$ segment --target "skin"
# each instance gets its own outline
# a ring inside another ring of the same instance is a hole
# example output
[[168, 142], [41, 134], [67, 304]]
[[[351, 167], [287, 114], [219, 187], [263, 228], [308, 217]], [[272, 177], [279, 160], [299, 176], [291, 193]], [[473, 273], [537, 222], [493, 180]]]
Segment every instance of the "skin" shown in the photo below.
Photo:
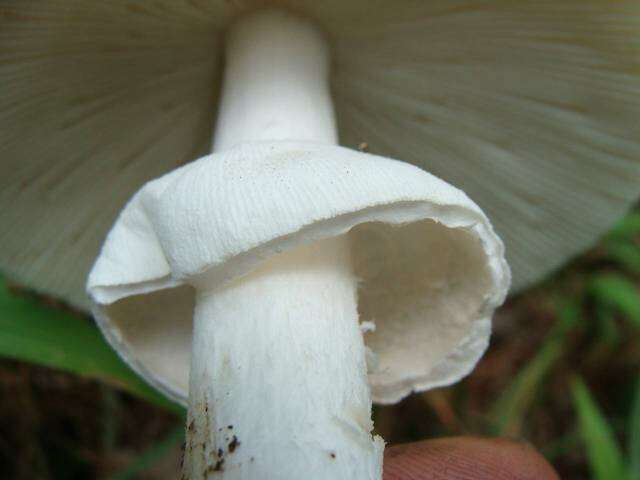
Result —
[[490, 439], [470, 437], [452, 437], [395, 446], [385, 449], [383, 480], [557, 480], [560, 478], [549, 463], [530, 444], [503, 439]]

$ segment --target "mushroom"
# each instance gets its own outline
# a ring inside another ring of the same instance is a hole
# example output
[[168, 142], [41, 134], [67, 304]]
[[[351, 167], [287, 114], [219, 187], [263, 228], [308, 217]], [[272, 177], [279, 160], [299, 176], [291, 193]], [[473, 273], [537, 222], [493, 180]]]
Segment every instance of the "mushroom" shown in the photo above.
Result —
[[[100, 324], [127, 360], [152, 383], [178, 399], [185, 399], [192, 326], [190, 316], [197, 265], [209, 265], [227, 290], [289, 256], [320, 257], [325, 250], [301, 253], [314, 245], [333, 249], [332, 259], [350, 253], [353, 272], [359, 280], [357, 308], [363, 327], [377, 329], [364, 335], [373, 400], [391, 402], [414, 390], [451, 382], [468, 370], [486, 342], [487, 321], [457, 319], [458, 308], [472, 313], [484, 290], [487, 316], [500, 298], [500, 247], [484, 216], [456, 190], [406, 165], [336, 147], [330, 103], [314, 99], [327, 110], [314, 111], [292, 101], [268, 110], [292, 136], [262, 138], [266, 143], [244, 136], [253, 129], [229, 131], [221, 122], [257, 119], [258, 109], [240, 115], [242, 99], [226, 100], [234, 85], [226, 86], [216, 129], [216, 153], [144, 187], [121, 214], [92, 276], [94, 280], [113, 254], [112, 276], [123, 275], [121, 286], [93, 284]], [[279, 2], [324, 31], [331, 55], [331, 91], [342, 145], [368, 144], [373, 153], [409, 161], [464, 189], [484, 208], [506, 243], [518, 290], [531, 283], [592, 243], [637, 197], [640, 185], [638, 114], [637, 2], [594, 0], [587, 5], [570, 2], [450, 2]], [[0, 94], [0, 226], [0, 268], [14, 279], [89, 309], [82, 285], [105, 234], [125, 202], [142, 184], [206, 152], [209, 142], [223, 32], [236, 16], [249, 22], [253, 2], [113, 2], [89, 5], [46, 2], [46, 8], [25, 1], [0, 7], [1, 74], [6, 81]], [[302, 213], [281, 218], [266, 209], [245, 209], [246, 217], [217, 225], [233, 238], [183, 264], [181, 254], [200, 228], [213, 228], [212, 218], [197, 227], [173, 208], [158, 210], [175, 189], [190, 190], [183, 182], [206, 162], [221, 169], [226, 158], [228, 182], [207, 194], [222, 196], [218, 212], [229, 208], [230, 194], [246, 204], [258, 194], [301, 191], [294, 204]], [[335, 208], [319, 216], [317, 190], [305, 190], [299, 176], [302, 165], [330, 165], [330, 158], [339, 164], [325, 196]], [[395, 210], [394, 180], [403, 206], [435, 204], [425, 188], [457, 214], [476, 211], [468, 223]], [[411, 321], [410, 313], [427, 307], [443, 315], [425, 315], [420, 328], [434, 327], [430, 337], [401, 330], [398, 320]], [[373, 206], [362, 211], [386, 214], [329, 232], [340, 221], [356, 216], [368, 193]], [[419, 289], [402, 294], [419, 264], [426, 269], [417, 278], [443, 294], [436, 298]], [[186, 245], [166, 245], [161, 229], [175, 229], [168, 217], [180, 224]], [[281, 173], [295, 183], [286, 183], [273, 170], [290, 156], [302, 160]], [[250, 157], [263, 167], [246, 167], [252, 178], [231, 180]], [[210, 465], [232, 475], [233, 459], [225, 457]], [[455, 332], [473, 332], [447, 355], [444, 351], [456, 342]], [[251, 445], [238, 433], [235, 459]], [[291, 121], [300, 107], [308, 126]], [[465, 231], [482, 245], [475, 255]], [[119, 234], [128, 239], [123, 250], [115, 251]], [[313, 92], [322, 94], [319, 67]], [[339, 199], [344, 184], [357, 186]], [[264, 218], [280, 221], [277, 225], [264, 225]], [[301, 226], [288, 236], [286, 227]], [[291, 82], [292, 97], [300, 85]], [[342, 170], [353, 163], [364, 168]], [[231, 76], [230, 58], [224, 76]], [[372, 181], [386, 172], [387, 180]]]
[[[510, 279], [501, 243], [484, 214], [464, 193], [412, 165], [338, 146], [328, 82], [329, 55], [325, 39], [312, 23], [284, 11], [266, 10], [240, 18], [229, 30], [221, 105], [214, 135], [214, 152], [143, 186], [119, 216], [88, 279], [88, 291], [95, 303], [94, 314], [111, 343], [148, 379], [180, 401], [186, 393], [186, 360], [190, 357], [185, 477], [193, 479], [222, 474], [222, 478], [325, 479], [380, 479], [384, 443], [371, 435], [371, 390], [376, 401], [395, 402], [408, 393], [454, 382], [469, 372], [487, 346], [491, 315], [506, 295]], [[370, 331], [367, 347], [358, 320]], [[148, 339], [149, 324], [154, 324], [155, 341]], [[186, 341], [192, 328], [192, 344]], [[193, 310], [193, 328], [188, 320]]]

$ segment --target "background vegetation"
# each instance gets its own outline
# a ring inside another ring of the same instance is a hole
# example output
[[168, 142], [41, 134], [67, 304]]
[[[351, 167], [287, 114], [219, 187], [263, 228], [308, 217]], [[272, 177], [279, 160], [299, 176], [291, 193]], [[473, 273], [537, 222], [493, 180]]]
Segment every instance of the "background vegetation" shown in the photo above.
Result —
[[[623, 219], [597, 246], [539, 286], [509, 300], [496, 316], [491, 348], [471, 376], [456, 386], [410, 397], [396, 406], [375, 408], [376, 429], [388, 442], [397, 443], [448, 435], [469, 434], [503, 436], [529, 440], [554, 464], [563, 479], [640, 480], [640, 221], [640, 211], [636, 210]], [[178, 469], [182, 439], [182, 409], [161, 397], [134, 375], [105, 344], [91, 320], [61, 305], [2, 282], [0, 286], [0, 407], [0, 478], [27, 479], [174, 479]]]

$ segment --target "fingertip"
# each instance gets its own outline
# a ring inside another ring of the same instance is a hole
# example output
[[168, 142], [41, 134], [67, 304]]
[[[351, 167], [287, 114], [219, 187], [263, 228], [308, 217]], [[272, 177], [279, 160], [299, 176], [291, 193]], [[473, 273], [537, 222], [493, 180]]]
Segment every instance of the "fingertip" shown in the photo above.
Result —
[[490, 439], [471, 437], [453, 437], [426, 441], [410, 444], [394, 446], [386, 449], [384, 463], [384, 480], [511, 480], [559, 480], [558, 476], [549, 463], [528, 443], [502, 439]]

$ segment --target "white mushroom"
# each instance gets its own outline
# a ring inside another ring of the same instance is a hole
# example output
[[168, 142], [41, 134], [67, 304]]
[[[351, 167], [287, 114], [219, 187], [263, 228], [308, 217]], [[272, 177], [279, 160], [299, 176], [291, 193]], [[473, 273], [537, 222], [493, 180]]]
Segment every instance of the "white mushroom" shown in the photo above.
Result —
[[[449, 383], [467, 373], [486, 345], [491, 311], [501, 300], [507, 281], [501, 246], [484, 215], [462, 193], [410, 165], [338, 147], [328, 84], [331, 88], [341, 145], [369, 144], [371, 152], [411, 162], [462, 188], [483, 207], [506, 243], [517, 289], [528, 285], [592, 243], [638, 196], [640, 184], [638, 22], [637, 1], [453, 2], [290, 1], [272, 2], [299, 13], [298, 28], [266, 29], [270, 40], [252, 45], [265, 53], [252, 60], [244, 40], [259, 33], [259, 19], [250, 15], [259, 2], [196, 1], [46, 2], [18, 2], [0, 7], [0, 74], [4, 80], [0, 95], [0, 269], [13, 279], [90, 309], [83, 285], [106, 233], [128, 198], [139, 190], [121, 214], [92, 273], [90, 285], [100, 326], [121, 355], [146, 379], [177, 400], [186, 402], [195, 289], [213, 291], [216, 296], [274, 285], [295, 258], [297, 276], [314, 270], [312, 262], [326, 259], [314, 280], [351, 285], [332, 293], [331, 308], [348, 301], [357, 286], [357, 314], [339, 325], [356, 340], [358, 319], [367, 331], [351, 357], [353, 379], [366, 360], [373, 401], [392, 402], [411, 392]], [[283, 409], [272, 403], [269, 417], [261, 400], [262, 416], [245, 415], [233, 425], [241, 445], [219, 465], [212, 444], [227, 440], [211, 428], [204, 463], [219, 475], [249, 475], [265, 466], [255, 457], [241, 468], [232, 467], [256, 447], [247, 431], [277, 433], [261, 423]], [[244, 295], [236, 307], [260, 313], [258, 318], [243, 313], [243, 329], [255, 322], [272, 333], [281, 317], [274, 312], [306, 285], [289, 277], [294, 286], [267, 299]], [[147, 182], [205, 153], [210, 144], [212, 111], [217, 118], [214, 153], [142, 187]], [[224, 96], [216, 113], [223, 37], [235, 52], [226, 58]], [[305, 455], [320, 455], [321, 468], [344, 468], [339, 451], [323, 456], [316, 448]], [[213, 375], [198, 383], [199, 393], [222, 391]], [[298, 38], [277, 52], [271, 42], [289, 35]], [[330, 312], [316, 312], [309, 322], [336, 320]], [[222, 411], [232, 403], [223, 398], [214, 417], [226, 422]], [[300, 392], [322, 380], [307, 374]], [[236, 17], [235, 34], [235, 44], [225, 33]], [[293, 410], [290, 421], [315, 409]], [[288, 463], [278, 456], [270, 465], [275, 469]], [[369, 399], [351, 400], [366, 411]], [[365, 420], [359, 426], [362, 438], [369, 434]], [[367, 388], [362, 382], [350, 384], [354, 392]], [[360, 468], [375, 456], [361, 455]], [[267, 363], [277, 349], [262, 352]], [[327, 84], [326, 46], [331, 65]], [[247, 357], [232, 357], [246, 368]], [[294, 383], [295, 363], [286, 378]], [[197, 470], [199, 459], [186, 463]]]
[[[471, 369], [487, 345], [492, 312], [506, 296], [510, 278], [501, 243], [479, 208], [458, 190], [411, 165], [336, 146], [336, 131], [328, 82], [328, 56], [325, 40], [311, 23], [281, 11], [263, 11], [240, 20], [229, 33], [225, 78], [213, 153], [144, 186], [123, 211], [107, 239], [89, 279], [88, 290], [96, 304], [96, 316], [114, 345], [140, 372], [180, 400], [185, 395], [189, 292], [165, 292], [166, 288], [189, 285], [195, 290], [195, 301], [184, 472], [187, 478], [268, 479], [381, 479], [383, 440], [372, 435], [370, 382], [375, 400], [393, 403], [412, 391], [455, 382]], [[377, 367], [367, 378], [367, 357], [359, 320], [378, 323], [368, 342]], [[161, 322], [154, 340], [138, 330], [144, 322]]]

